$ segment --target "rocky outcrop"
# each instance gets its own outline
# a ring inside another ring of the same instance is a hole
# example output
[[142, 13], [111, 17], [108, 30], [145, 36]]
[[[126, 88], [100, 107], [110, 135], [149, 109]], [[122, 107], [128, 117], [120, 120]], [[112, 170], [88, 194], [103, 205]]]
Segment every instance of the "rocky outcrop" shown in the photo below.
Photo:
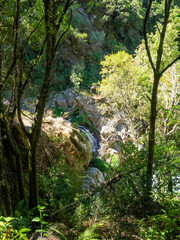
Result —
[[55, 94], [51, 99], [50, 106], [55, 107], [63, 108], [71, 115], [77, 112], [80, 114], [85, 113], [86, 117], [93, 125], [98, 131], [99, 135], [99, 143], [100, 147], [98, 151], [100, 157], [107, 155], [110, 157], [115, 154], [119, 154], [121, 150], [119, 142], [125, 142], [129, 135], [129, 128], [127, 124], [123, 120], [123, 112], [118, 114], [114, 114], [113, 116], [109, 118], [102, 114], [98, 107], [99, 101], [102, 101], [102, 99], [99, 100], [96, 95], [90, 95], [80, 94], [75, 91], [76, 90], [72, 88], [66, 90], [59, 94]]
[[84, 182], [82, 186], [84, 192], [88, 192], [92, 191], [95, 187], [97, 187], [104, 182], [104, 177], [102, 173], [98, 168], [91, 167], [89, 168], [88, 168]]
[[54, 108], [55, 107], [63, 108], [71, 114], [75, 113], [78, 110], [76, 109], [80, 109], [79, 113], [85, 113], [87, 117], [96, 128], [100, 131], [103, 119], [103, 115], [100, 112], [98, 108], [97, 102], [95, 100], [92, 96], [87, 96], [77, 93], [73, 88], [69, 88], [71, 89], [68, 89], [59, 94], [55, 94], [55, 95], [50, 97], [50, 101], [49, 106], [50, 107]]
[[[55, 143], [61, 153], [70, 166], [74, 168], [80, 169], [86, 166], [88, 166], [92, 157], [92, 148], [90, 140], [85, 136], [81, 134], [80, 130], [73, 128], [73, 127], [69, 121], [65, 120], [62, 118], [53, 118], [50, 114], [44, 118], [43, 131], [47, 133], [47, 134], [51, 139], [55, 139]], [[47, 143], [45, 148], [47, 153], [49, 151]]]

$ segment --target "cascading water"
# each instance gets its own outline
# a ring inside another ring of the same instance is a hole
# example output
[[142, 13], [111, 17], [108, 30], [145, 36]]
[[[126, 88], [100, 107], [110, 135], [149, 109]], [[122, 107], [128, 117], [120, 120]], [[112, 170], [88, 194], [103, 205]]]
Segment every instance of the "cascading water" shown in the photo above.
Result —
[[92, 146], [92, 150], [94, 154], [98, 149], [100, 147], [98, 145], [98, 141], [96, 137], [87, 129], [84, 127], [80, 125], [79, 124], [78, 128], [80, 131], [85, 132], [88, 138], [89, 139]]

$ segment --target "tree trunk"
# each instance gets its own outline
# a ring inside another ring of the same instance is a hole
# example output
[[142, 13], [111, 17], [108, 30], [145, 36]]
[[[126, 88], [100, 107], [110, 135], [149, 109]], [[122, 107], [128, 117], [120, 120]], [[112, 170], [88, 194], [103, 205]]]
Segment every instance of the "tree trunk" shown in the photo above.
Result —
[[145, 196], [147, 199], [150, 198], [151, 193], [152, 189], [153, 171], [154, 154], [155, 140], [155, 127], [157, 112], [157, 94], [159, 82], [161, 76], [158, 74], [154, 74], [154, 80], [152, 96], [151, 101], [150, 121], [149, 139], [148, 158], [147, 162], [146, 181], [146, 191]]
[[[0, 167], [2, 163], [1, 164], [2, 158], [2, 152], [3, 148], [2, 139], [2, 122], [3, 106], [3, 102], [1, 88], [2, 90], [2, 49], [0, 45]], [[0, 173], [1, 175], [1, 171]]]
[[37, 207], [38, 203], [38, 178], [37, 167], [37, 163], [36, 148], [37, 150], [36, 144], [34, 147], [33, 144], [32, 142], [29, 157], [30, 168], [29, 177], [29, 208], [31, 209], [35, 207]]
[[149, 61], [150, 64], [154, 73], [154, 78], [152, 96], [151, 101], [150, 120], [149, 141], [148, 157], [147, 161], [146, 182], [145, 195], [145, 199], [149, 199], [150, 201], [151, 190], [152, 192], [153, 170], [154, 155], [155, 139], [155, 127], [157, 112], [157, 101], [158, 87], [160, 79], [164, 72], [169, 68], [177, 61], [180, 59], [180, 55], [161, 70], [161, 66], [163, 54], [164, 42], [167, 28], [172, 0], [167, 0], [165, 1], [164, 12], [164, 20], [162, 24], [162, 29], [160, 32], [160, 36], [159, 43], [157, 51], [157, 55], [155, 63], [154, 62], [152, 58], [151, 53], [148, 42], [147, 31], [146, 32], [147, 26], [147, 24], [149, 17], [153, 1], [154, 0], [149, 0], [149, 2], [145, 16], [144, 20], [143, 29], [144, 38], [145, 42], [145, 46]]
[[29, 197], [30, 195], [29, 203], [29, 207], [32, 208], [37, 207], [38, 203], [38, 182], [37, 161], [37, 147], [41, 131], [42, 121], [45, 107], [48, 93], [51, 79], [51, 75], [52, 65], [54, 59], [54, 55], [52, 45], [52, 34], [50, 31], [50, 18], [49, 7], [50, 1], [46, 1], [48, 2], [45, 2], [45, 11], [46, 33], [46, 37], [47, 41], [46, 46], [46, 56], [45, 73], [39, 96], [37, 105], [36, 106], [35, 116], [33, 124], [31, 129], [30, 144], [31, 145], [30, 152], [30, 182]]
[[24, 177], [23, 174], [24, 176], [23, 171], [22, 160], [20, 151], [18, 151], [16, 155], [16, 170], [17, 174], [16, 172], [17, 177], [19, 192], [20, 196], [20, 200], [24, 200], [26, 206], [27, 204], [27, 199], [25, 191]]
[[[38, 180], [37, 163], [37, 159], [36, 152], [41, 130], [43, 116], [49, 89], [52, 76], [51, 77], [52, 68], [58, 46], [61, 40], [64, 35], [68, 30], [70, 26], [70, 23], [66, 30], [62, 33], [61, 37], [57, 40], [58, 35], [58, 31], [60, 27], [66, 13], [71, 4], [70, 0], [66, 0], [66, 2], [61, 14], [59, 18], [57, 10], [58, 5], [51, 6], [51, 0], [44, 0], [45, 23], [46, 29], [46, 46], [45, 73], [43, 81], [38, 99], [38, 102], [36, 106], [35, 116], [31, 130], [29, 139], [31, 147], [30, 150], [30, 167], [31, 165], [30, 174], [30, 185], [29, 194], [30, 198], [29, 203], [29, 207], [32, 208], [36, 207], [38, 204]], [[55, 22], [59, 19], [57, 24]]]

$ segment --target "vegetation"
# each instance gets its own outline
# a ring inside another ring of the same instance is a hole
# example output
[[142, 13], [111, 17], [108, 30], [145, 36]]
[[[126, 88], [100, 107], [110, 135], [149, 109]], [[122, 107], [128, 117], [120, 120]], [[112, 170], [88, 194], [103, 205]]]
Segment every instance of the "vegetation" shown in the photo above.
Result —
[[[165, 0], [161, 1], [143, 0], [104, 0], [100, 1], [92, 0], [81, 1], [27, 0], [0, 0], [0, 176], [0, 239], [51, 239], [55, 236], [59, 239], [71, 240], [100, 239], [155, 239], [173, 240], [180, 239], [180, 199], [179, 195], [180, 187], [179, 165], [180, 161], [180, 53], [179, 49], [180, 21], [180, 9], [179, 1]], [[99, 142], [99, 151], [95, 151], [91, 145], [95, 136]], [[71, 86], [73, 90], [65, 94]], [[112, 125], [105, 125], [110, 121]], [[94, 117], [96, 110], [98, 114]]]

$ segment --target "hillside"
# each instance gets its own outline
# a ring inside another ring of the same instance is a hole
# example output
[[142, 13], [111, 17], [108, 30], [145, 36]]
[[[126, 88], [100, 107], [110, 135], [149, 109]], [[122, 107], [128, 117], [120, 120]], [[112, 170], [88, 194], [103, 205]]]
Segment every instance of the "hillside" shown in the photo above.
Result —
[[0, 240], [11, 239], [87, 240], [96, 239], [117, 240], [121, 239], [172, 240], [179, 239], [180, 205], [180, 177], [179, 173], [180, 155], [180, 30], [180, 4], [178, 0], [149, 1], [145, 0], [97, 0], [73, 1], [35, 0], [11, 1], [0, 1], [0, 173]]

